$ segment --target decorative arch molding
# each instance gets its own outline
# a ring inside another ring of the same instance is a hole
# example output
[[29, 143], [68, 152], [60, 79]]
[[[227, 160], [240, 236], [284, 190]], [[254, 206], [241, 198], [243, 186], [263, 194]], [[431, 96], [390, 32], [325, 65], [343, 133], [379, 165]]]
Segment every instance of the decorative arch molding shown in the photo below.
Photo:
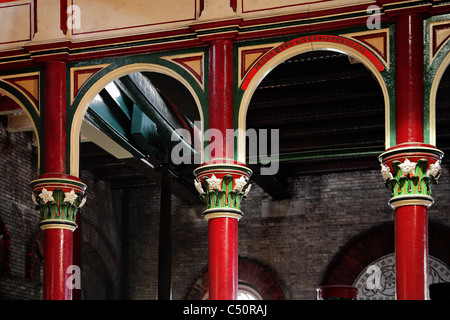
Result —
[[35, 235], [31, 243], [28, 248], [27, 255], [27, 277], [35, 282], [42, 282], [41, 275], [41, 267], [43, 266], [44, 246], [44, 239], [43, 232], [38, 226], [38, 230]]
[[[427, 21], [425, 25], [425, 35], [429, 40], [425, 42], [426, 46], [424, 52], [425, 59], [424, 85], [424, 142], [432, 145], [436, 145], [436, 102], [439, 86], [442, 78], [450, 63], [450, 20], [448, 15], [434, 17]], [[441, 36], [437, 36], [441, 33]]]
[[113, 286], [116, 290], [120, 288], [120, 264], [119, 260], [116, 255], [115, 251], [112, 245], [104, 234], [98, 226], [93, 222], [89, 219], [82, 215], [81, 214], [82, 224], [82, 241], [87, 244], [98, 253], [99, 256], [106, 267], [108, 272], [107, 278], [111, 279]]
[[267, 74], [283, 62], [295, 56], [312, 51], [326, 50], [340, 52], [349, 56], [364, 64], [377, 80], [383, 93], [385, 105], [385, 139], [386, 149], [395, 144], [395, 127], [391, 128], [395, 123], [392, 110], [395, 104], [392, 85], [388, 84], [392, 82], [392, 72], [393, 68], [388, 69], [385, 61], [379, 58], [377, 54], [372, 51], [373, 49], [359, 41], [354, 40], [348, 37], [328, 34], [304, 36], [286, 41], [271, 48], [259, 57], [248, 69], [242, 81], [237, 89], [238, 101], [238, 106], [235, 116], [236, 122], [239, 129], [238, 138], [238, 149], [237, 160], [245, 163], [245, 141], [246, 117], [252, 96], [260, 83]]
[[[38, 150], [38, 154], [41, 155], [40, 149], [43, 144], [43, 135], [40, 134], [41, 130], [41, 111], [39, 107], [39, 103], [34, 99], [36, 99], [35, 94], [27, 93], [26, 89], [12, 82], [10, 76], [0, 76], [0, 93], [3, 94], [14, 101], [25, 113], [33, 126], [33, 130], [36, 136], [37, 146]], [[36, 76], [39, 84], [41, 80], [38, 73], [33, 73], [33, 77]], [[38, 169], [43, 160], [40, 155], [38, 158]], [[41, 93], [39, 90], [37, 98], [41, 101], [40, 97]], [[19, 79], [21, 75], [15, 75], [15, 79]], [[26, 79], [28, 74], [22, 76]]]
[[[395, 243], [394, 234], [394, 222], [390, 222], [375, 226], [351, 239], [335, 256], [328, 266], [321, 281], [321, 285], [352, 285], [357, 276], [371, 263], [379, 258], [395, 252], [394, 243]], [[450, 228], [438, 222], [429, 221], [429, 255], [437, 258], [450, 266], [450, 253], [448, 249], [450, 242]]]
[[[96, 64], [88, 65], [85, 63], [71, 66], [71, 87], [70, 91], [73, 96], [68, 111], [68, 141], [69, 147], [67, 149], [69, 161], [67, 171], [74, 176], [78, 176], [79, 172], [79, 138], [81, 130], [82, 121], [90, 103], [101, 90], [107, 85], [113, 81], [125, 75], [137, 72], [149, 72], [162, 74], [170, 77], [179, 82], [189, 91], [193, 98], [198, 110], [202, 126], [201, 130], [204, 131], [208, 102], [204, 84], [200, 83], [198, 78], [193, 71], [184, 66], [185, 61], [175, 59], [176, 55], [171, 54], [170, 57], [166, 52], [167, 56], [158, 57], [140, 56], [129, 59], [117, 58], [111, 63], [103, 63], [100, 61]], [[80, 84], [75, 82], [74, 72], [83, 70], [87, 72], [85, 81]], [[205, 78], [203, 69], [201, 69], [203, 79]], [[203, 60], [204, 56], [202, 53], [201, 57]]]
[[[251, 287], [256, 290], [263, 300], [286, 300], [285, 295], [280, 283], [270, 270], [256, 261], [249, 259], [240, 257], [238, 261], [238, 277], [240, 282]], [[184, 299], [189, 300], [208, 300], [208, 266], [205, 266], [198, 277], [193, 282], [186, 292]]]

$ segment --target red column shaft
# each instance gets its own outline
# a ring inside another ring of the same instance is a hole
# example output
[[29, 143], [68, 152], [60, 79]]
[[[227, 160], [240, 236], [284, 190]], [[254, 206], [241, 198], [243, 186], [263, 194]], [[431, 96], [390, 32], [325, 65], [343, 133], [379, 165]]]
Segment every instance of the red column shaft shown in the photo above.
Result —
[[227, 141], [226, 132], [227, 129], [233, 129], [233, 42], [230, 40], [218, 40], [210, 43], [210, 55], [209, 68], [210, 72], [209, 79], [209, 128], [218, 130], [222, 133], [223, 143], [222, 154], [213, 153], [210, 158], [233, 158], [233, 148], [229, 147], [233, 145], [233, 141]]
[[[65, 174], [66, 166], [66, 63], [62, 61], [50, 61], [46, 63], [45, 80], [44, 135], [44, 173], [52, 173]], [[68, 267], [72, 264], [73, 250], [73, 231], [56, 226], [44, 230], [44, 300], [68, 300], [72, 299], [72, 290], [66, 286], [67, 273], [66, 272]]]
[[209, 300], [234, 300], [237, 298], [238, 276], [238, 247], [237, 243], [238, 235], [238, 221], [234, 218], [214, 218], [209, 221]]
[[396, 292], [398, 300], [424, 300], [428, 299], [428, 285], [427, 281], [428, 273], [428, 225], [427, 208], [423, 206], [417, 206], [406, 206], [397, 208], [395, 214], [395, 242], [396, 264]]
[[62, 61], [50, 61], [46, 63], [45, 78], [45, 91], [44, 126], [44, 169], [45, 173], [63, 173], [66, 171], [65, 164], [66, 140], [66, 128], [65, 124], [66, 120], [66, 63]]
[[[397, 144], [412, 142], [423, 142], [424, 137], [423, 132], [423, 91], [424, 87], [423, 78], [423, 17], [420, 13], [397, 16], [395, 37], [396, 55], [396, 140]], [[396, 208], [395, 219], [396, 267], [397, 299], [427, 299], [428, 294], [427, 275], [428, 252], [427, 247], [427, 207], [414, 205]]]
[[[221, 158], [233, 159], [233, 140], [227, 140], [226, 129], [234, 129], [233, 122], [233, 42], [227, 39], [214, 41], [210, 44], [209, 81], [209, 129], [216, 129], [222, 133], [222, 150], [215, 150], [215, 153], [211, 153], [210, 160], [217, 160]], [[221, 217], [209, 219], [209, 300], [235, 300], [237, 296], [238, 274], [237, 269], [238, 261], [238, 257], [237, 253], [238, 249], [237, 239], [238, 229], [238, 222], [236, 218]], [[234, 138], [230, 135], [228, 138]]]
[[71, 275], [71, 273], [67, 274], [66, 272], [68, 268], [72, 263], [72, 231], [67, 229], [52, 228], [44, 230], [44, 272], [43, 295], [44, 300], [72, 300], [72, 290], [67, 285], [67, 280]]
[[403, 15], [398, 17], [396, 23], [395, 41], [396, 63], [396, 139], [397, 144], [408, 142], [423, 142], [423, 87], [423, 17], [419, 14], [412, 14], [410, 15]]
[[[76, 223], [78, 227], [78, 228], [73, 231], [72, 239], [73, 245], [73, 250], [72, 263], [75, 265], [79, 266], [81, 269], [81, 257], [82, 253], [81, 246], [82, 239], [80, 238], [82, 237], [81, 230], [81, 217], [80, 213], [78, 213], [76, 219]], [[75, 300], [80, 300], [82, 299], [81, 288], [76, 288], [75, 286], [72, 290], [72, 299]]]

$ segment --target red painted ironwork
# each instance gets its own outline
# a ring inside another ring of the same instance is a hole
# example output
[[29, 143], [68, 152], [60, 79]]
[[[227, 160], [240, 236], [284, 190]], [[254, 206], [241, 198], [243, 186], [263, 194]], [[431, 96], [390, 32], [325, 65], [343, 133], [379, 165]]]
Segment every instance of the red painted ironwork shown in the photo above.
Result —
[[66, 131], [65, 123], [66, 115], [66, 63], [62, 61], [50, 61], [46, 63], [45, 76], [45, 99], [44, 122], [44, 169], [46, 173], [65, 173]]
[[[396, 53], [396, 140], [397, 144], [423, 142], [423, 56], [423, 16], [419, 14], [405, 14], [397, 17], [395, 37]], [[398, 300], [424, 300], [428, 298], [427, 269], [428, 259], [428, 235], [427, 231], [428, 207], [424, 205], [407, 205], [395, 208], [395, 241], [396, 263], [396, 294]]]
[[72, 230], [59, 228], [51, 228], [44, 230], [44, 269], [43, 292], [43, 296], [44, 300], [72, 300], [72, 291], [69, 286], [67, 286], [68, 277], [70, 277], [72, 273], [67, 273], [67, 269], [72, 263], [72, 249], [73, 237]]
[[238, 220], [234, 218], [215, 218], [209, 220], [209, 300], [235, 300], [237, 297], [238, 281]]
[[230, 40], [218, 40], [212, 42], [210, 46], [210, 60], [209, 93], [210, 97], [209, 114], [209, 128], [218, 130], [222, 132], [223, 142], [222, 154], [212, 154], [210, 158], [226, 158], [233, 159], [233, 148], [226, 148], [232, 141], [227, 141], [226, 129], [233, 129], [233, 42]]
[[[210, 154], [210, 160], [219, 162], [223, 162], [223, 158], [233, 159], [233, 148], [227, 148], [234, 141], [227, 141], [226, 129], [233, 129], [233, 44], [231, 40], [226, 39], [213, 41], [210, 45], [210, 65], [209, 88], [210, 99], [209, 120], [209, 128], [220, 130], [223, 137], [221, 154]], [[234, 300], [237, 298], [238, 276], [237, 272], [238, 268], [238, 246], [237, 242], [238, 224], [238, 219], [231, 217], [214, 217], [209, 220], [209, 300]]]
[[[65, 123], [66, 101], [66, 63], [62, 61], [50, 61], [46, 63], [45, 78], [45, 98], [44, 121], [44, 169], [45, 173], [39, 176], [39, 179], [52, 179], [50, 178], [68, 179], [69, 176], [65, 174], [66, 166], [66, 127]], [[67, 274], [68, 267], [72, 265], [73, 251], [73, 226], [69, 226], [57, 223], [51, 224], [47, 224], [42, 227], [44, 231], [44, 264], [43, 297], [46, 300], [72, 300], [72, 289], [67, 286], [67, 280], [71, 273]], [[44, 186], [51, 190], [58, 187], [65, 191], [70, 190], [54, 184], [47, 185], [44, 181]]]
[[428, 286], [427, 282], [428, 268], [428, 213], [427, 207], [413, 205], [415, 206], [405, 206], [397, 208], [395, 212], [395, 243], [396, 265], [396, 295], [398, 300], [426, 300], [428, 297]]
[[423, 19], [422, 15], [416, 14], [411, 14], [407, 15], [397, 16], [395, 37], [396, 51], [396, 138], [397, 144], [408, 142], [423, 142], [423, 47]]

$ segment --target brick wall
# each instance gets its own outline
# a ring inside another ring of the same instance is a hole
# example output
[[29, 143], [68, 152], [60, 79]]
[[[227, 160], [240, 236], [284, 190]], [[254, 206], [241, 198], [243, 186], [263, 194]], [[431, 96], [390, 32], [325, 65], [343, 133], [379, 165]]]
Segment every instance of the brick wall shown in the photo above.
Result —
[[[31, 190], [29, 183], [37, 177], [38, 171], [37, 148], [32, 146], [33, 138], [31, 132], [9, 133], [5, 129], [7, 124], [5, 117], [0, 117], [0, 216], [11, 237], [11, 266], [9, 274], [0, 274], [0, 299], [42, 299], [42, 283], [31, 280], [27, 273], [28, 251], [40, 230], [39, 225], [40, 219], [38, 211], [34, 209], [35, 206], [31, 199]], [[91, 248], [96, 251], [96, 255], [85, 255], [82, 260], [86, 264], [99, 266], [105, 270], [109, 279], [115, 286], [113, 291], [108, 292], [108, 296], [118, 298], [120, 294], [121, 266], [121, 213], [122, 207], [120, 191], [112, 190], [106, 182], [95, 179], [89, 171], [82, 171], [80, 177], [83, 182], [87, 184], [88, 198], [82, 212], [85, 222], [85, 241], [89, 242]], [[91, 292], [90, 296], [98, 297], [99, 295]], [[92, 256], [96, 256], [96, 261], [90, 261]]]
[[[243, 206], [244, 216], [239, 223], [239, 256], [257, 261], [269, 269], [280, 282], [284, 290], [287, 299], [316, 299], [316, 289], [320, 284], [327, 267], [338, 252], [350, 240], [373, 226], [394, 221], [393, 211], [387, 204], [389, 192], [384, 186], [380, 172], [376, 171], [356, 172], [292, 177], [289, 186], [295, 196], [291, 200], [275, 202], [257, 186], [253, 187]], [[135, 189], [130, 211], [131, 231], [130, 253], [132, 278], [129, 289], [133, 292], [132, 299], [155, 299], [157, 287], [157, 270], [159, 210], [159, 188], [141, 190]], [[172, 269], [173, 299], [182, 299], [187, 290], [197, 278], [207, 263], [207, 222], [201, 217], [202, 205], [190, 207], [173, 196], [172, 229], [172, 247], [173, 252]], [[438, 221], [450, 227], [450, 221], [448, 212], [450, 185], [449, 172], [445, 168], [438, 186], [434, 186], [435, 205], [430, 209], [430, 220]]]
[[40, 291], [41, 286], [27, 279], [26, 274], [27, 252], [30, 243], [39, 231], [39, 213], [34, 209], [34, 205], [31, 199], [31, 189], [28, 184], [37, 177], [37, 149], [32, 146], [32, 136], [31, 132], [19, 133], [7, 133], [6, 128], [6, 121], [5, 117], [0, 117], [0, 150], [1, 154], [0, 161], [0, 215], [11, 236], [11, 269], [10, 274], [3, 274], [0, 278], [0, 298], [7, 299], [38, 299], [41, 295]]

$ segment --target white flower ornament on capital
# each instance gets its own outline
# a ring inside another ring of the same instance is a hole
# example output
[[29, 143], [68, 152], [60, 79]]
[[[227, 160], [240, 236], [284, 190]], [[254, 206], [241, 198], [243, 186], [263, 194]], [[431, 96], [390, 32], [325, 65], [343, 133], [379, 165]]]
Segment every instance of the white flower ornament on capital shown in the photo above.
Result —
[[74, 190], [69, 191], [71, 192], [67, 192], [63, 193], [65, 194], [64, 202], [71, 203], [69, 204], [74, 205], [75, 202], [79, 195], [75, 194]]
[[241, 178], [236, 179], [235, 184], [235, 190], [239, 191], [240, 192], [242, 191], [244, 187], [247, 183], [247, 181], [244, 176], [239, 177]]
[[43, 188], [41, 194], [40, 192], [39, 196], [45, 204], [46, 203], [50, 201], [54, 201], [53, 195], [52, 192], [47, 190], [48, 189]]
[[222, 180], [218, 178], [213, 174], [210, 178], [206, 179], [207, 184], [208, 182], [209, 190], [218, 189], [216, 190], [221, 190], [221, 184]]
[[383, 178], [384, 181], [389, 181], [387, 180], [393, 179], [393, 176], [391, 172], [389, 167], [383, 164], [379, 164], [381, 165], [381, 171]]
[[203, 188], [202, 187], [201, 182], [200, 182], [196, 179], [194, 179], [194, 183], [195, 187], [199, 193], [199, 194], [203, 194], [204, 192]]
[[415, 174], [416, 163], [414, 162], [410, 162], [409, 159], [406, 158], [403, 164], [400, 164], [399, 166], [402, 171], [402, 173], [406, 176]]
[[440, 162], [441, 162], [440, 160], [430, 165], [429, 169], [427, 170], [426, 174], [429, 175], [433, 176], [435, 179], [438, 176], [441, 170]]

